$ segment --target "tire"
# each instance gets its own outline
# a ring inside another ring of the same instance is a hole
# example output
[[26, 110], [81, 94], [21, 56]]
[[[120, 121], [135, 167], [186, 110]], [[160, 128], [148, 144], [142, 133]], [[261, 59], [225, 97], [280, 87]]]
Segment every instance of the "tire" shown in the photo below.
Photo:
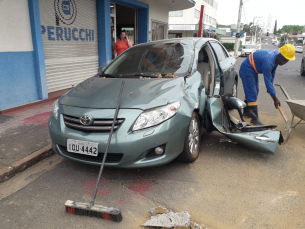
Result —
[[300, 71], [301, 76], [305, 76], [305, 70], [304, 61], [302, 61]]
[[199, 155], [199, 151], [201, 140], [201, 138], [199, 120], [198, 116], [196, 112], [193, 112], [191, 120], [189, 124], [187, 133], [185, 139], [184, 148], [182, 152], [178, 157], [177, 159], [180, 161], [187, 163], [191, 163], [195, 161], [198, 157]]
[[237, 88], [238, 84], [236, 79], [234, 79], [234, 81], [232, 89], [232, 94], [236, 99], [237, 97]]

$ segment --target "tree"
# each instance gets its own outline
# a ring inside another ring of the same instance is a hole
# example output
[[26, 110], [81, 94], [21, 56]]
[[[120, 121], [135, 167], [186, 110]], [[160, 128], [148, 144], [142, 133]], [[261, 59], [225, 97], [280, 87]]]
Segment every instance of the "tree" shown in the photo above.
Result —
[[274, 36], [276, 34], [277, 30], [277, 20], [275, 20], [274, 30], [273, 34], [274, 32]]
[[280, 30], [279, 28], [278, 33], [285, 33], [291, 35], [296, 35], [298, 31], [301, 31], [304, 27], [305, 26], [293, 25], [287, 25], [283, 26]]

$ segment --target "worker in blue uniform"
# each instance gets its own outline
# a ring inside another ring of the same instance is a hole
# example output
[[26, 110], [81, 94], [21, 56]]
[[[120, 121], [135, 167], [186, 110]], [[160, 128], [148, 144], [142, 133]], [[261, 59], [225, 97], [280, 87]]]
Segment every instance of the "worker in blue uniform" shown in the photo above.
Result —
[[286, 44], [278, 50], [260, 50], [253, 53], [246, 58], [241, 65], [240, 69], [239, 74], [242, 80], [243, 85], [245, 94], [245, 102], [247, 106], [244, 110], [243, 116], [252, 118], [250, 124], [255, 125], [264, 125], [259, 121], [258, 114], [258, 105], [257, 98], [259, 91], [259, 85], [258, 74], [263, 74], [266, 87], [268, 92], [274, 101], [274, 105], [276, 109], [280, 106], [280, 102], [276, 95], [275, 88], [274, 90], [273, 84], [276, 72], [276, 68], [285, 64], [290, 60], [295, 60], [295, 47], [290, 44]]

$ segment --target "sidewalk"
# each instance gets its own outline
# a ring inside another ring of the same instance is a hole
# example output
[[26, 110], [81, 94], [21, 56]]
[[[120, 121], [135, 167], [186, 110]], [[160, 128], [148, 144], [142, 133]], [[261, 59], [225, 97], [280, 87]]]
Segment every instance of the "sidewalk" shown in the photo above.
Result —
[[240, 56], [241, 55], [241, 51], [237, 51], [237, 56], [234, 56], [234, 51], [232, 51], [228, 53], [230, 54], [230, 55], [236, 58]]
[[54, 101], [68, 91], [66, 90], [49, 94], [49, 98], [50, 99], [7, 110], [1, 111], [0, 118], [0, 183], [6, 180], [36, 163], [40, 160], [53, 154], [51, 147], [51, 142], [48, 129], [48, 120], [52, 110], [52, 105]]

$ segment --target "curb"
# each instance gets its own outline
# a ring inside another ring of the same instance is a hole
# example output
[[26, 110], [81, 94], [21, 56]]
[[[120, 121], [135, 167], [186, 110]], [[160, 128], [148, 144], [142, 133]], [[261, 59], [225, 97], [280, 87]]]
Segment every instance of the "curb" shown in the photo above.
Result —
[[55, 154], [55, 153], [52, 149], [51, 144], [50, 144], [32, 153], [26, 157], [12, 164], [11, 166], [0, 169], [0, 183], [1, 183], [11, 178], [17, 174], [34, 165], [40, 161]]

